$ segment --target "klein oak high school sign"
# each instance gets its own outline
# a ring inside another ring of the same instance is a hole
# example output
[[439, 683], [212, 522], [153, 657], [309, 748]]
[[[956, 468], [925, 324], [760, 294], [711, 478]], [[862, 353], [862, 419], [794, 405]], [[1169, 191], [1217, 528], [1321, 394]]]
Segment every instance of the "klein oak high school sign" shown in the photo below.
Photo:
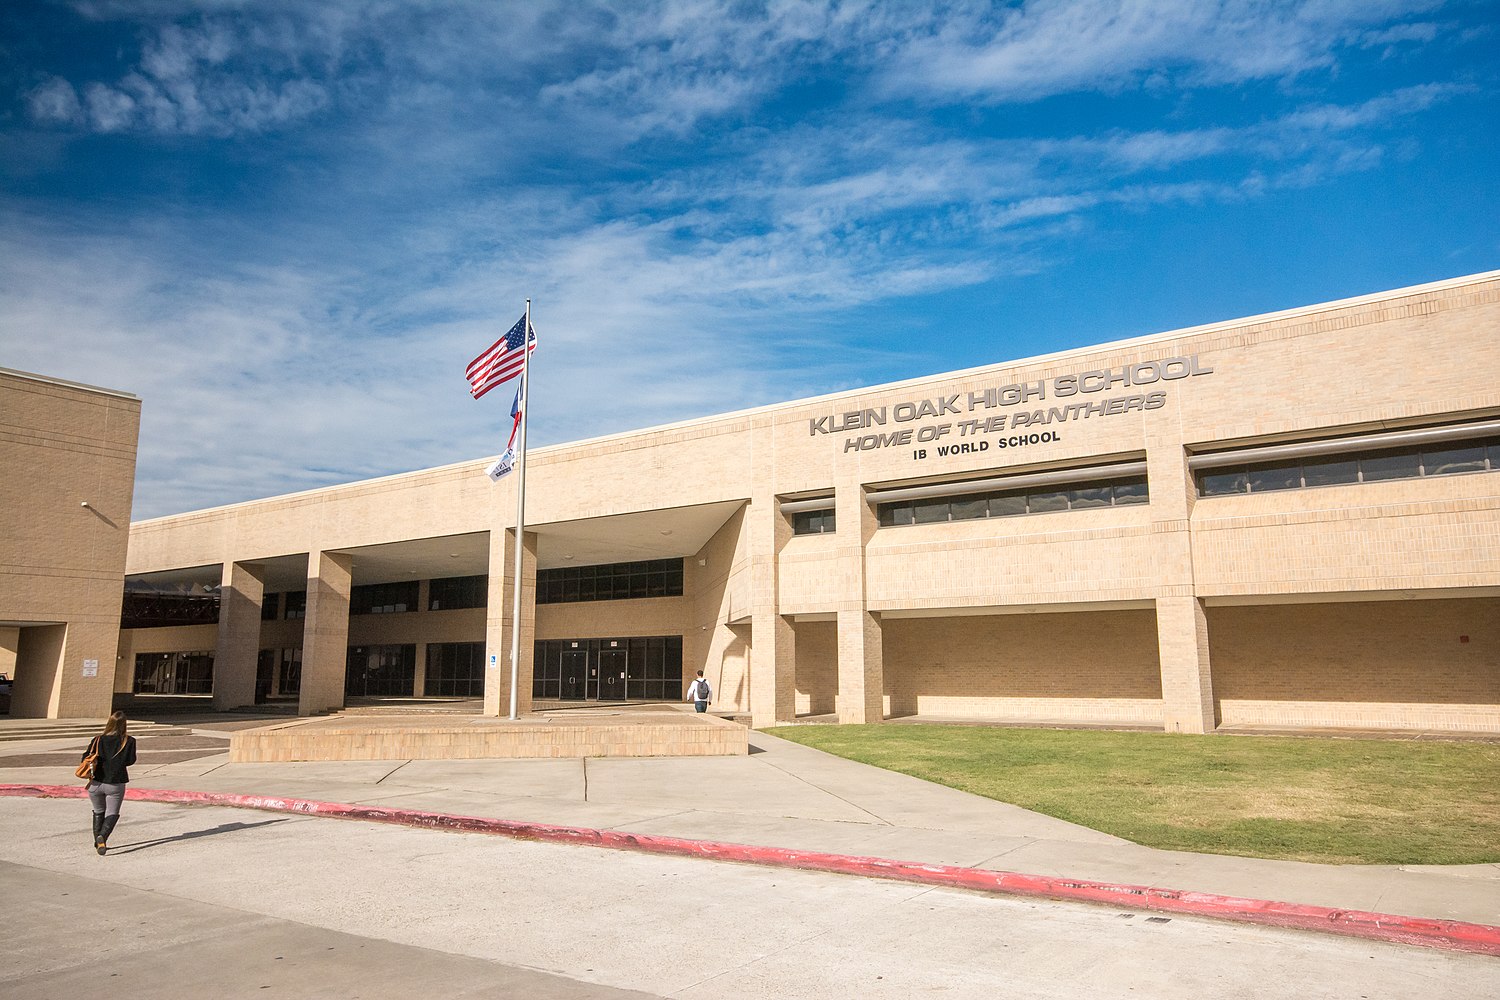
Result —
[[[829, 415], [808, 420], [811, 436], [868, 431], [844, 438], [843, 453], [932, 443], [937, 456], [982, 452], [1059, 441], [1059, 430], [1039, 432], [1031, 429], [1164, 407], [1167, 395], [1164, 389], [1097, 400], [1073, 401], [1118, 388], [1136, 388], [1212, 374], [1214, 369], [1202, 365], [1195, 354], [1008, 385]], [[873, 428], [920, 422], [945, 416], [953, 419], [879, 431]], [[928, 458], [928, 448], [913, 448], [914, 460]], [[1025, 428], [1026, 434], [1009, 433]]]

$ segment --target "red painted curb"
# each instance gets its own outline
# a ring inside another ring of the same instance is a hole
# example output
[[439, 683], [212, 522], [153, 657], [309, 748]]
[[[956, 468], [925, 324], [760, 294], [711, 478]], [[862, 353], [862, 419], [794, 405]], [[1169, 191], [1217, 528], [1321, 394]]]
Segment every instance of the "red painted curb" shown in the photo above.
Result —
[[[256, 795], [130, 788], [125, 797], [134, 801], [245, 808], [491, 834], [523, 839], [856, 875], [1003, 894], [1100, 903], [1112, 906], [1230, 920], [1500, 957], [1500, 926], [1341, 909], [1162, 888], [1031, 875], [1002, 871], [724, 843], [440, 813]], [[0, 797], [85, 798], [86, 793], [81, 785], [0, 784]]]

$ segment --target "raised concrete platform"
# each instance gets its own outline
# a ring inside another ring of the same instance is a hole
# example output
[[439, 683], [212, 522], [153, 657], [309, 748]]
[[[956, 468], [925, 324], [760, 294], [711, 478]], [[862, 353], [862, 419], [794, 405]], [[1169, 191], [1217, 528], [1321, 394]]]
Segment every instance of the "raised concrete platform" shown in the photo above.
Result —
[[292, 721], [233, 732], [230, 747], [230, 763], [316, 761], [719, 756], [748, 755], [748, 728], [707, 714], [656, 706], [541, 711], [516, 720], [479, 716], [436, 717], [432, 715], [348, 714]]

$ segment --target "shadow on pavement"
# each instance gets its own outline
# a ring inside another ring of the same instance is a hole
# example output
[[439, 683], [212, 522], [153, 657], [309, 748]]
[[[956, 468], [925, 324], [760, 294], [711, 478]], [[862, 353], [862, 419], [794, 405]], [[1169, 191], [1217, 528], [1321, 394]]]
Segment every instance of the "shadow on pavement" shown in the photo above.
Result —
[[109, 848], [109, 854], [123, 854], [157, 847], [176, 842], [192, 840], [226, 833], [230, 833], [287, 822], [290, 819], [272, 819], [255, 823], [238, 822], [222, 824], [214, 828], [189, 832], [175, 836], [123, 845]]

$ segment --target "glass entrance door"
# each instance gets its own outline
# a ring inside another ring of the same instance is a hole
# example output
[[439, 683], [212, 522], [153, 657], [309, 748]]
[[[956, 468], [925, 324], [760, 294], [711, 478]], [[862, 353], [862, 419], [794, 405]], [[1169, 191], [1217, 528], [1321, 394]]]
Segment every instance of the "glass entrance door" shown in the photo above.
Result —
[[625, 701], [626, 693], [627, 656], [625, 649], [600, 649], [599, 656], [598, 699], [602, 701]]
[[564, 700], [583, 700], [586, 695], [586, 680], [588, 676], [588, 649], [564, 649], [561, 654], [561, 685], [560, 698]]

